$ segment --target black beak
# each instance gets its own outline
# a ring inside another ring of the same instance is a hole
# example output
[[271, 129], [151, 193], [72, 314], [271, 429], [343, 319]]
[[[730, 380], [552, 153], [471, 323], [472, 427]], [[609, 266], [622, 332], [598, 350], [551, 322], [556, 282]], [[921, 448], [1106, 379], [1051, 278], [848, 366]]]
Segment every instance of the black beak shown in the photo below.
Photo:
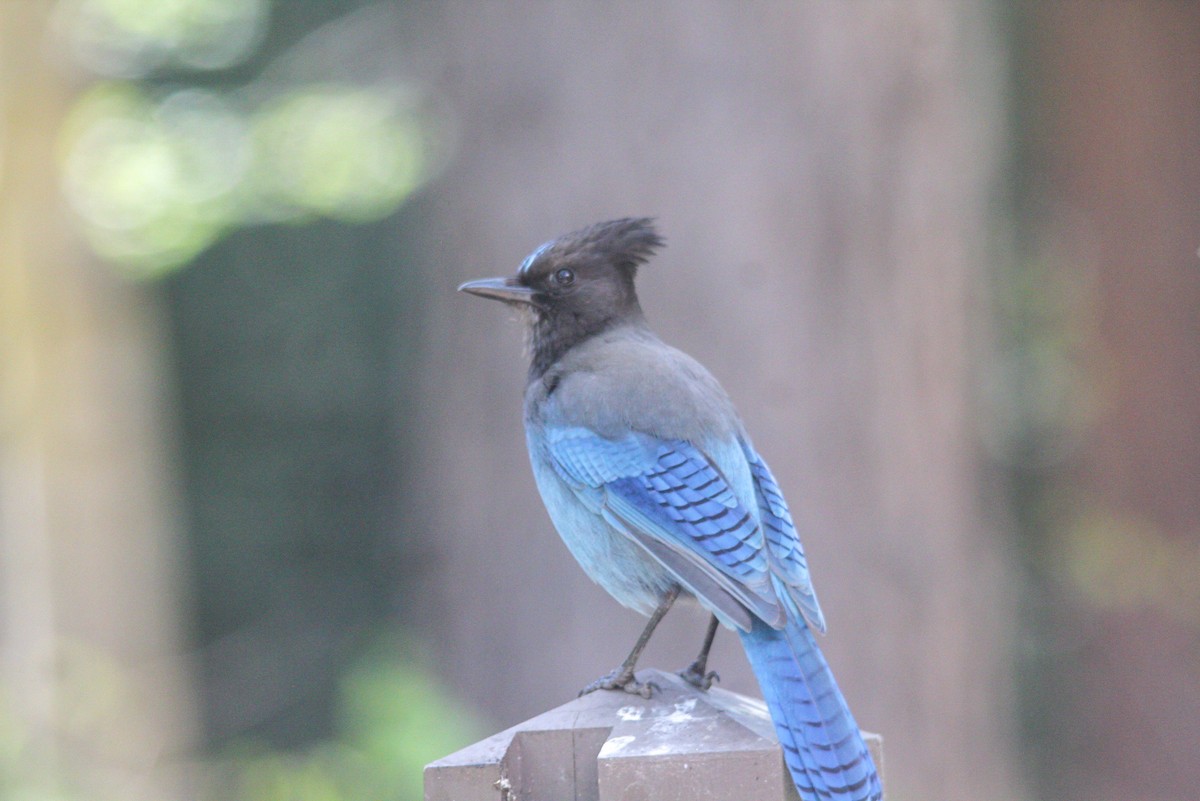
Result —
[[467, 282], [458, 287], [458, 291], [476, 295], [482, 297], [500, 300], [508, 303], [533, 304], [533, 289], [517, 282], [516, 278], [488, 278]]

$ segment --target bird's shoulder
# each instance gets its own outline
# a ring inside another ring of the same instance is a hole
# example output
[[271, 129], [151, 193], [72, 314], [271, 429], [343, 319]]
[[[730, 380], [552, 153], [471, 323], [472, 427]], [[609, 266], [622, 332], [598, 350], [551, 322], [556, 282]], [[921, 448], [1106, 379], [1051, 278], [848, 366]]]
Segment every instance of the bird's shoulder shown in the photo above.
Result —
[[529, 385], [526, 395], [526, 422], [544, 426], [582, 426], [608, 437], [618, 437], [632, 430], [664, 438], [694, 441], [729, 440], [741, 434], [741, 423], [726, 392], [708, 370], [691, 356], [665, 343], [646, 328], [631, 328], [597, 336], [566, 353], [552, 368]]

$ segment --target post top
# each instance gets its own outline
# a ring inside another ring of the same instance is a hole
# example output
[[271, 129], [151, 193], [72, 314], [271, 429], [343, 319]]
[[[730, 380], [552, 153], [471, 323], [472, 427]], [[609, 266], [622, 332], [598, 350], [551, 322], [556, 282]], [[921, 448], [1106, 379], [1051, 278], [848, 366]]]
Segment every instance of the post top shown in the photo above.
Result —
[[[513, 801], [517, 799], [573, 799], [577, 801], [614, 801], [618, 799], [736, 799], [740, 801], [776, 801], [797, 798], [763, 701], [716, 688], [703, 692], [674, 674], [656, 670], [642, 670], [637, 679], [654, 683], [659, 689], [648, 699], [618, 691], [599, 691], [580, 697], [429, 764], [425, 770], [425, 801]], [[864, 734], [878, 766], [882, 764], [881, 737]]]

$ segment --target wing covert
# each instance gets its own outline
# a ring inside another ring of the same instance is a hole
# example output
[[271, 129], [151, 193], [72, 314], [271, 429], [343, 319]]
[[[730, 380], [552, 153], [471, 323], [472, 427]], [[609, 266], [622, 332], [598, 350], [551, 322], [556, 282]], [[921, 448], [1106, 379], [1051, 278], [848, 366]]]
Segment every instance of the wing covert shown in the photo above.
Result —
[[[719, 468], [696, 446], [681, 440], [662, 440], [636, 432], [617, 439], [606, 439], [585, 428], [560, 428], [547, 437], [552, 464], [561, 478], [583, 499], [600, 503], [602, 513], [612, 525], [638, 542], [692, 590], [741, 626], [749, 626], [746, 608], [772, 625], [781, 625], [783, 613], [774, 589], [763, 534], [755, 515], [741, 504]], [[729, 603], [734, 599], [743, 609]]]

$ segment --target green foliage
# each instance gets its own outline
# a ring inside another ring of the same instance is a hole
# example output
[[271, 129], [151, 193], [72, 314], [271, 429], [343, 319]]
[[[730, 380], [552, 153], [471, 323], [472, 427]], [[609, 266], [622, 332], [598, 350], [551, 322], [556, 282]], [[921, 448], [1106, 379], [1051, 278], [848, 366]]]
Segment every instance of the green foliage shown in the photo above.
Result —
[[260, 41], [267, 16], [267, 0], [76, 0], [60, 4], [59, 27], [78, 60], [102, 74], [136, 77], [162, 66], [177, 66], [196, 69], [217, 69], [234, 65], [247, 57]]
[[17, 690], [18, 681], [0, 681], [0, 801], [129, 801], [146, 797], [141, 792], [128, 793], [122, 789], [145, 778], [148, 762], [139, 762], [144, 753], [132, 751], [140, 741], [121, 716], [142, 701], [135, 678], [107, 651], [81, 640], [61, 638], [55, 642], [52, 680], [44, 685], [40, 675], [35, 686]]
[[423, 121], [394, 98], [374, 89], [332, 83], [299, 86], [258, 107], [244, 110], [222, 93], [195, 88], [163, 93], [128, 81], [99, 82], [80, 97], [62, 132], [63, 186], [96, 253], [136, 275], [155, 275], [182, 265], [233, 228], [267, 222], [304, 222], [318, 216], [354, 223], [378, 220], [396, 209], [427, 177]]
[[[278, 56], [257, 82], [242, 86], [203, 73], [238, 66], [260, 50], [272, 5], [264, 0], [80, 0], [61, 5], [57, 28], [79, 62], [105, 77], [80, 95], [59, 139], [65, 195], [78, 215], [83, 233], [98, 255], [133, 276], [157, 276], [187, 264], [199, 253], [236, 228], [274, 222], [302, 223], [321, 217], [352, 223], [372, 222], [393, 213], [431, 175], [436, 125], [423, 105], [423, 92], [403, 75], [315, 82], [310, 75], [329, 73], [307, 66], [301, 42]], [[185, 78], [189, 70], [197, 73], [191, 86]]]
[[254, 189], [259, 206], [290, 217], [316, 214], [348, 222], [368, 222], [387, 215], [417, 187], [422, 176], [421, 134], [416, 120], [398, 116], [391, 100], [375, 91], [332, 85], [312, 85], [280, 97], [258, 112], [253, 119]]
[[481, 737], [484, 729], [462, 704], [451, 697], [422, 662], [412, 657], [413, 649], [391, 637], [376, 646], [345, 675], [339, 690], [337, 735], [302, 752], [252, 751], [235, 756], [213, 800], [230, 801], [416, 801], [423, 796], [422, 766]]
[[1114, 510], [1098, 499], [1089, 500], [1056, 540], [1056, 548], [1051, 563], [1077, 597], [1087, 602], [1092, 608], [1104, 610], [1149, 610], [1200, 630], [1200, 564], [1200, 544], [1170, 535], [1148, 519]]

